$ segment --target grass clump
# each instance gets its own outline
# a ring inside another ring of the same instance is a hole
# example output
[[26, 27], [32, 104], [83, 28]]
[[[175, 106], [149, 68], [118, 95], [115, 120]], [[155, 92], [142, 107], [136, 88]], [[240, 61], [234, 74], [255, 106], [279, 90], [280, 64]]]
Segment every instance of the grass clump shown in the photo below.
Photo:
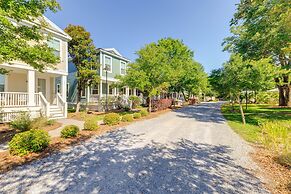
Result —
[[122, 118], [122, 122], [131, 122], [135, 119], [133, 119], [133, 115], [131, 114], [126, 114], [128, 115], [124, 115]]
[[67, 125], [69, 126], [65, 126], [61, 131], [61, 137], [64, 138], [76, 137], [79, 132], [79, 127], [75, 125]]
[[23, 156], [29, 154], [27, 153], [35, 152], [39, 152], [43, 150], [49, 145], [50, 139], [50, 138], [47, 132], [43, 130], [38, 130], [34, 129], [28, 131], [17, 134], [16, 134], [8, 144], [9, 146], [9, 150], [12, 155], [16, 155]]
[[32, 127], [32, 119], [30, 118], [30, 114], [25, 112], [24, 113], [20, 113], [11, 123], [10, 121], [10, 126], [14, 129], [21, 131], [21, 132], [30, 130]]
[[119, 124], [120, 120], [120, 116], [116, 113], [110, 113], [105, 115], [103, 120], [104, 124], [108, 125], [110, 126]]

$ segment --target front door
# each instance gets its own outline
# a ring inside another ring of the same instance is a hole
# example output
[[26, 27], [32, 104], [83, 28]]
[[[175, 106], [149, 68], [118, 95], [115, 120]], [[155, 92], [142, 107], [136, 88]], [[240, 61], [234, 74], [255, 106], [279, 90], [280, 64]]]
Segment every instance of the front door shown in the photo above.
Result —
[[38, 92], [42, 92], [42, 93], [46, 99], [46, 79], [42, 79], [38, 78]]

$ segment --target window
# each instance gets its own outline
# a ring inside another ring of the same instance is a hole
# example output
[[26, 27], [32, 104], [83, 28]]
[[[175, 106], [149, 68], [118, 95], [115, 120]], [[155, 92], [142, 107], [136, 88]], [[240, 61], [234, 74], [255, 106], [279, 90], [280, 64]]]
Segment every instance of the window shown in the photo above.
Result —
[[60, 84], [57, 84], [57, 93], [60, 93]]
[[113, 93], [114, 88], [110, 85], [109, 86], [109, 94], [112, 95]]
[[92, 86], [91, 93], [93, 95], [98, 95], [99, 94], [99, 90], [98, 86]]
[[4, 92], [5, 86], [5, 75], [0, 74], [0, 92]]
[[86, 97], [86, 88], [83, 86], [81, 94], [82, 97]]
[[55, 56], [59, 57], [61, 56], [60, 53], [60, 47], [61, 43], [60, 45], [60, 40], [59, 40], [52, 38], [53, 39], [49, 39], [48, 42], [48, 46], [54, 50], [53, 53], [54, 51]]
[[104, 55], [104, 66], [103, 64], [104, 71], [105, 69], [110, 73], [112, 73], [112, 57]]
[[67, 93], [66, 94], [68, 98], [69, 96], [69, 83], [67, 83]]
[[121, 75], [125, 75], [126, 71], [126, 63], [122, 61], [120, 63], [120, 73]]

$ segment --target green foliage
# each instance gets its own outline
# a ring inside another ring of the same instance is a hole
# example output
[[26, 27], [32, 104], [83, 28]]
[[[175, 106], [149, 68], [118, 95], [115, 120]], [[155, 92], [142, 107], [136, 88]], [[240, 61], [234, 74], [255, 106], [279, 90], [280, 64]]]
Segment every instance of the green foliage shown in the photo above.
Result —
[[141, 116], [141, 113], [134, 113], [133, 116], [134, 119], [138, 119], [141, 118], [142, 114]]
[[116, 113], [108, 113], [110, 114], [106, 114], [104, 117], [103, 121], [106, 125], [110, 125], [110, 126], [119, 124], [120, 120], [120, 116]]
[[9, 150], [11, 154], [16, 155], [22, 156], [32, 152], [39, 152], [43, 150], [49, 145], [50, 139], [50, 138], [47, 132], [43, 130], [33, 130], [35, 129], [28, 131], [16, 134], [9, 143]]
[[130, 100], [132, 101], [132, 108], [134, 109], [138, 107], [136, 106], [139, 106], [141, 102], [140, 98], [137, 96], [130, 96], [129, 99]]
[[52, 125], [56, 122], [53, 120], [49, 120], [45, 117], [40, 117], [33, 119], [31, 127], [33, 129], [40, 129], [44, 127], [50, 125]]
[[257, 95], [256, 102], [259, 104], [277, 104], [278, 102], [279, 95], [278, 92], [259, 92]]
[[99, 129], [100, 126], [98, 124], [96, 119], [94, 118], [87, 118], [85, 121], [84, 125], [84, 129], [86, 130], [93, 131]]
[[79, 127], [75, 125], [67, 125], [69, 126], [65, 126], [61, 131], [61, 137], [64, 138], [76, 137], [79, 131]]
[[69, 34], [72, 38], [68, 44], [68, 48], [69, 56], [71, 57], [72, 61], [76, 67], [77, 71], [76, 73], [77, 83], [77, 91], [78, 91], [76, 112], [79, 112], [80, 106], [79, 102], [80, 104], [82, 90], [88, 86], [94, 85], [98, 83], [100, 78], [97, 72], [100, 68], [99, 69], [100, 65], [98, 61], [97, 54], [97, 50], [94, 45], [93, 41], [90, 37], [90, 33], [86, 31], [84, 27], [80, 26], [75, 26], [71, 24], [65, 28], [65, 32]]
[[[51, 67], [60, 60], [53, 54], [53, 49], [49, 48], [46, 42], [50, 35], [46, 37], [42, 32], [48, 25], [44, 20], [43, 15], [47, 10], [56, 11], [60, 9], [60, 7], [56, 0], [43, 0], [39, 1], [31, 0], [1, 0], [0, 3], [0, 42], [0, 64], [6, 62], [10, 62], [15, 60], [24, 62], [28, 64], [39, 71], [43, 71], [47, 66]], [[20, 22], [24, 20], [32, 23], [29, 25], [22, 25]], [[6, 69], [0, 68], [0, 73], [7, 73]], [[13, 24], [14, 20], [18, 25]], [[29, 43], [34, 42], [34, 45]]]
[[133, 119], [133, 115], [131, 114], [127, 114], [123, 116], [122, 117], [122, 122], [131, 122], [135, 119]]
[[170, 38], [160, 39], [157, 43], [151, 43], [147, 45], [143, 48], [137, 52], [138, 57], [134, 63], [128, 65], [127, 73], [126, 76], [118, 77], [121, 81], [121, 86], [128, 86], [131, 88], [137, 88], [143, 92], [147, 96], [151, 97], [160, 93], [168, 90], [171, 85], [174, 85], [179, 82], [184, 71], [184, 65], [193, 62], [193, 53], [182, 41]]
[[140, 113], [142, 117], [147, 116], [149, 113], [147, 110], [143, 109], [139, 111], [141, 112]]
[[291, 98], [288, 93], [291, 87], [290, 81], [291, 77], [290, 55], [291, 51], [290, 36], [290, 20], [291, 16], [290, 5], [290, 1], [286, 0], [278, 0], [274, 1], [266, 0], [241, 0], [237, 7], [237, 10], [231, 22], [231, 31], [233, 35], [224, 40], [225, 49], [233, 53], [238, 53], [242, 55], [244, 59], [255, 60], [259, 60], [265, 58], [269, 58], [273, 60], [272, 62], [278, 68], [274, 78], [280, 90], [280, 106], [291, 106]]
[[285, 154], [290, 153], [291, 139], [291, 123], [273, 122], [265, 122], [259, 127], [261, 127], [262, 133], [262, 143], [269, 149], [280, 155], [281, 154]]
[[32, 123], [33, 123], [30, 117], [30, 114], [25, 112], [21, 113], [14, 119], [14, 120], [10, 122], [10, 126], [14, 129], [16, 129], [22, 131], [26, 131], [31, 129], [32, 127]]

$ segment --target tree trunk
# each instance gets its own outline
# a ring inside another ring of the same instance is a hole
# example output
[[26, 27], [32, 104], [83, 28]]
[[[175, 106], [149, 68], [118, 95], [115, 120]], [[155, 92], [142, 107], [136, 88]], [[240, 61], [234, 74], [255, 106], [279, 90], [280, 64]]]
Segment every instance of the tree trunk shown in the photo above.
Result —
[[253, 103], [257, 104], [257, 91], [254, 91], [254, 97], [255, 95], [254, 99], [255, 97], [255, 102]]
[[149, 103], [148, 112], [151, 113], [152, 109], [152, 103], [151, 96], [147, 97], [149, 98]]
[[287, 106], [290, 107], [291, 107], [291, 84], [289, 84], [287, 88], [286, 96], [287, 98]]
[[182, 95], [183, 95], [185, 101], [187, 101], [187, 99], [184, 91], [182, 91]]
[[76, 111], [74, 112], [79, 113], [80, 109], [81, 97], [82, 90], [79, 90], [78, 88], [77, 94], [76, 107]]
[[248, 108], [248, 91], [246, 89], [246, 111]]
[[240, 111], [242, 119], [243, 126], [244, 125], [246, 124], [245, 117], [243, 110], [242, 104], [240, 99], [239, 98], [239, 103]]
[[287, 95], [285, 94], [287, 94], [286, 87], [284, 86], [278, 86], [279, 94], [279, 106], [287, 106], [287, 102], [291, 100], [289, 99], [287, 99]]

